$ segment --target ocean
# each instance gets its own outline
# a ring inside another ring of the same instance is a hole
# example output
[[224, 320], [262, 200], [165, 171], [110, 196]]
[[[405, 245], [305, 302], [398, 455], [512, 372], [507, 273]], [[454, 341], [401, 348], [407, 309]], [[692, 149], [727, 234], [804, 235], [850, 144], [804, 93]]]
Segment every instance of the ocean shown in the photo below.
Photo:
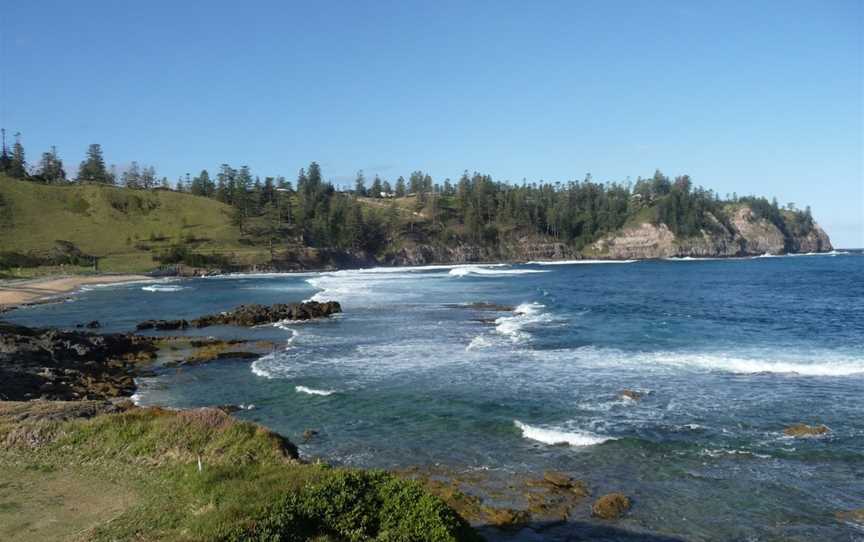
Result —
[[[618, 490], [632, 497], [633, 509], [613, 529], [592, 535], [611, 540], [798, 540], [863, 540], [862, 526], [836, 518], [836, 512], [864, 507], [864, 254], [843, 251], [830, 254], [722, 260], [532, 263], [515, 265], [457, 265], [175, 279], [87, 288], [68, 302], [24, 308], [3, 317], [25, 325], [71, 327], [97, 318], [105, 331], [129, 331], [145, 319], [192, 318], [245, 303], [339, 300], [345, 313], [327, 320], [270, 325], [251, 329], [223, 327], [189, 330], [187, 334], [274, 341], [273, 352], [255, 361], [222, 360], [201, 366], [157, 369], [154, 376], [139, 380], [139, 404], [184, 407], [232, 404], [244, 406], [237, 416], [263, 424], [299, 443], [301, 455], [350, 466], [398, 469], [421, 467], [472, 480], [464, 490], [518, 506], [518, 491], [507, 494], [508, 481], [556, 470], [586, 481], [596, 495]], [[506, 539], [574, 539], [590, 527], [588, 500], [565, 524], [501, 535]], [[815, 438], [789, 438], [782, 430], [795, 423], [825, 424], [831, 432]], [[319, 433], [305, 444], [301, 436], [307, 428]], [[625, 389], [639, 393], [637, 400], [621, 396]]]

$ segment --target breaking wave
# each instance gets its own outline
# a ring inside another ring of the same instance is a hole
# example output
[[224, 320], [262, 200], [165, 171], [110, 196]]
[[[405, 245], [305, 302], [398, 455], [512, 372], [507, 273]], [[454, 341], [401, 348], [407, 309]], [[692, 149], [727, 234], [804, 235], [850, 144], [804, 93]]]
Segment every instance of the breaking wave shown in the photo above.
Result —
[[535, 324], [551, 321], [551, 316], [543, 310], [545, 306], [535, 302], [531, 303], [523, 303], [515, 308], [512, 316], [504, 316], [500, 317], [495, 320], [495, 328], [497, 332], [508, 337], [514, 342], [522, 342], [530, 337], [525, 328]]
[[487, 348], [491, 346], [491, 342], [485, 337], [481, 335], [477, 335], [479, 336], [474, 337], [466, 348], [466, 351], [476, 350], [480, 349]]
[[149, 285], [141, 288], [142, 290], [150, 292], [164, 293], [175, 292], [187, 289], [186, 287], [177, 285]]
[[498, 276], [520, 275], [525, 274], [545, 273], [548, 272], [543, 270], [521, 269], [491, 269], [483, 267], [458, 267], [450, 270], [448, 275], [459, 277], [463, 277], [471, 275]]
[[691, 369], [707, 371], [717, 371], [748, 375], [769, 374], [785, 374], [812, 377], [836, 377], [864, 375], [864, 357], [834, 352], [819, 352], [806, 355], [784, 354], [785, 358], [762, 350], [756, 351], [747, 351], [731, 354], [716, 352], [681, 352], [669, 351], [649, 352], [639, 351], [635, 352], [587, 346], [579, 348], [544, 352], [541, 356], [549, 356], [550, 361], [565, 360], [576, 360], [593, 365], [602, 366], [651, 368], [668, 367], [680, 369]]
[[311, 395], [323, 396], [327, 396], [331, 395], [337, 391], [335, 390], [326, 390], [316, 389], [300, 385], [295, 386], [295, 391], [299, 393], [303, 393]]
[[609, 260], [587, 259], [583, 259], [581, 260], [566, 260], [544, 261], [531, 261], [527, 264], [536, 265], [565, 265], [588, 264], [618, 264], [635, 263], [637, 260], [632, 259], [628, 260]]
[[269, 371], [265, 366], [266, 362], [271, 361], [275, 359], [275, 353], [271, 353], [261, 357], [251, 363], [251, 372], [257, 376], [269, 379], [274, 379], [274, 374]]
[[612, 437], [597, 435], [589, 432], [575, 431], [563, 428], [543, 428], [526, 424], [518, 420], [514, 420], [514, 425], [521, 430], [523, 437], [532, 440], [551, 445], [557, 445], [566, 444], [572, 446], [587, 446], [599, 444], [611, 440], [616, 440]]
[[706, 261], [721, 260], [726, 258], [695, 257], [691, 256], [685, 256], [683, 257], [668, 257], [663, 259], [666, 261], [680, 262], [697, 261]]

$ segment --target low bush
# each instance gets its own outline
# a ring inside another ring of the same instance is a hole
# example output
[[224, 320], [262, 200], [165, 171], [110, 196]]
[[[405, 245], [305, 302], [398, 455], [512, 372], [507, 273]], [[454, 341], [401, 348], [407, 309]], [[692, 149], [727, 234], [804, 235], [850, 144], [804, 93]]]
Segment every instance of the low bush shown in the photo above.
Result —
[[305, 540], [316, 536], [356, 542], [369, 540], [411, 542], [440, 542], [481, 540], [462, 518], [439, 498], [424, 491], [418, 483], [397, 478], [384, 472], [370, 471], [334, 470], [322, 480], [308, 484], [299, 491], [287, 494], [281, 502], [269, 508], [262, 517], [248, 524], [234, 527], [221, 538], [227, 542], [254, 541], [286, 541]]

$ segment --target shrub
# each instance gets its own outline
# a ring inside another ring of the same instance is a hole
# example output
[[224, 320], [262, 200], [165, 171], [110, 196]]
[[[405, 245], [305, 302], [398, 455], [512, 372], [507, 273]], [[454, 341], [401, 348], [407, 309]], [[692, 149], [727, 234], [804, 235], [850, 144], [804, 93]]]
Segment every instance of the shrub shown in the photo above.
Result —
[[329, 536], [352, 541], [374, 540], [400, 542], [446, 542], [481, 540], [478, 536], [458, 514], [437, 497], [426, 492], [416, 482], [399, 479], [384, 472], [338, 470], [316, 483], [309, 484], [297, 492], [286, 495], [281, 502], [267, 510], [264, 515], [251, 524], [236, 527], [221, 537], [227, 541], [284, 541], [305, 540], [315, 536]]
[[131, 194], [126, 191], [118, 190], [109, 190], [104, 192], [105, 199], [111, 207], [120, 212], [125, 214], [134, 213], [147, 214], [159, 207], [159, 201], [144, 197], [137, 194]]
[[3, 252], [0, 255], [0, 269], [25, 268], [37, 267], [45, 263], [44, 259], [31, 253]]

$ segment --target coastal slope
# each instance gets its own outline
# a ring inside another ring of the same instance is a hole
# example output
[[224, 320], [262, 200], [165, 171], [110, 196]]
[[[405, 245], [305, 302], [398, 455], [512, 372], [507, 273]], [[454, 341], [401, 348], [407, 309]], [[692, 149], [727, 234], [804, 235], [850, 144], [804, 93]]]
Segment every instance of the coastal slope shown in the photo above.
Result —
[[[298, 219], [312, 207], [300, 190], [280, 196], [277, 211], [270, 203], [257, 215], [210, 198], [167, 189], [145, 190], [90, 184], [49, 185], [0, 177], [0, 274], [13, 277], [88, 271], [141, 272], [161, 267], [187, 273], [263, 270], [277, 271], [483, 262], [585, 259], [648, 259], [678, 257], [733, 257], [831, 251], [832, 242], [810, 213], [752, 197], [724, 201], [701, 189], [692, 190], [687, 183], [658, 192], [606, 188], [598, 184], [572, 184], [572, 193], [625, 191], [616, 201], [609, 194], [598, 200], [604, 205], [618, 205], [617, 209], [590, 206], [584, 211], [579, 199], [567, 204], [564, 191], [557, 193], [562, 202], [525, 219], [491, 215], [492, 204], [483, 223], [459, 195], [410, 195], [393, 199], [362, 197], [330, 187], [314, 208], [329, 208], [326, 218]], [[508, 184], [497, 184], [498, 197], [505, 205]]]

